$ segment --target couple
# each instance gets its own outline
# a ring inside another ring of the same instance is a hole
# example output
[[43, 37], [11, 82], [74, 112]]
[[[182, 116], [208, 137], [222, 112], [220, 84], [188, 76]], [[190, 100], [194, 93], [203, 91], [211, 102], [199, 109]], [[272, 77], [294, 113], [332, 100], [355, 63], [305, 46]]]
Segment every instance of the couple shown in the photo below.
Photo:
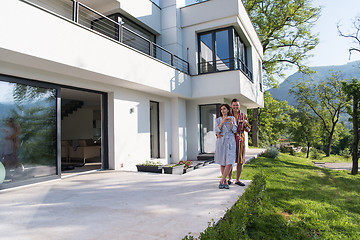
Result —
[[[240, 186], [245, 186], [245, 184], [240, 181], [240, 177], [245, 161], [245, 145], [244, 147], [245, 136], [244, 132], [250, 131], [250, 127], [246, 115], [240, 112], [240, 103], [238, 99], [233, 99], [231, 103], [231, 107], [227, 104], [222, 104], [220, 107], [220, 117], [215, 120], [215, 130], [217, 137], [215, 155], [215, 162], [221, 166], [221, 171], [222, 177], [219, 186], [220, 189], [229, 189], [229, 185], [231, 184], [232, 172], [232, 165], [237, 162], [237, 175], [235, 183]], [[229, 176], [229, 180], [226, 180], [227, 176]]]

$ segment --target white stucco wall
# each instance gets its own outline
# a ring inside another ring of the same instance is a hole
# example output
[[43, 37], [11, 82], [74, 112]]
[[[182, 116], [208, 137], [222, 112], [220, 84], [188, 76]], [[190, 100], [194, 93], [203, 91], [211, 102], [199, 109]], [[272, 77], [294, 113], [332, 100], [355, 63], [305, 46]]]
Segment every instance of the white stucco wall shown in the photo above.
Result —
[[[180, 160], [195, 160], [200, 150], [199, 125], [199, 105], [204, 104], [222, 103], [227, 98], [238, 97], [245, 108], [263, 106], [263, 95], [258, 90], [257, 70], [253, 70], [254, 76], [253, 85], [239, 70], [191, 77], [174, 69], [170, 66], [84, 28], [33, 7], [20, 1], [2, 0], [0, 10], [0, 74], [4, 74], [57, 84], [104, 92], [108, 94], [109, 162], [110, 169], [125, 170], [136, 170], [135, 164], [150, 160], [150, 122], [149, 101], [159, 102], [160, 135], [160, 161], [164, 163], [176, 162]], [[201, 31], [235, 24], [252, 41], [255, 34], [241, 24], [249, 24], [238, 15], [245, 15], [241, 10], [235, 8], [239, 6], [237, 0], [227, 0], [230, 6], [224, 6], [223, 1], [214, 0], [196, 5], [196, 9], [189, 11], [188, 7], [180, 9], [181, 1], [162, 1], [172, 10], [166, 11], [161, 15], [164, 19], [160, 22], [160, 10], [147, 0], [142, 0], [146, 6], [143, 10], [132, 0], [118, 0], [122, 9], [162, 33], [164, 42], [170, 46], [174, 43], [174, 51], [182, 54], [184, 58], [188, 57], [192, 73], [196, 74], [197, 44], [196, 33]], [[250, 47], [254, 49], [251, 56], [253, 69], [257, 69], [258, 59], [262, 58], [256, 42]], [[106, 11], [119, 4], [111, 4], [115, 1], [106, 1]], [[206, 19], [212, 15], [205, 12], [208, 8], [214, 14], [214, 19]], [[210, 9], [203, 4], [210, 4]], [[170, 14], [176, 13], [175, 17]], [[174, 30], [176, 35], [172, 35]]]
[[184, 59], [183, 50], [183, 39], [181, 25], [181, 17], [180, 8], [185, 5], [185, 0], [160, 0], [161, 14], [161, 35], [160, 37], [162, 46], [176, 55]]
[[114, 94], [114, 130], [114, 169], [130, 170], [135, 171], [136, 169], [135, 165], [151, 159], [150, 144], [150, 101], [154, 101], [159, 102], [160, 140], [160, 158], [152, 160], [161, 162], [165, 164], [169, 163], [173, 160], [170, 156], [172, 149], [171, 141], [168, 139], [172, 137], [172, 131], [174, 127], [172, 122], [171, 105], [171, 100], [167, 98], [122, 88], [117, 88]]
[[92, 139], [93, 137], [93, 109], [85, 108], [81, 108], [76, 111], [63, 119], [62, 122], [62, 140], [87, 139]]
[[[61, 73], [65, 71], [75, 77], [86, 78], [91, 81], [95, 81], [164, 95], [171, 93], [189, 97], [191, 93], [191, 80], [189, 76], [178, 71], [168, 65], [102, 36], [68, 21], [57, 17], [20, 1], [2, 0], [0, 11], [0, 30], [2, 34], [0, 40], [0, 60], [40, 69], [45, 68], [54, 73]], [[26, 22], [22, 19], [32, 19]]]
[[161, 12], [160, 8], [148, 0], [116, 0], [120, 3], [120, 7], [122, 11], [124, 11], [144, 24], [159, 33], [161, 32]]
[[[228, 0], [225, 5], [222, 0], [213, 0], [181, 8], [181, 14], [183, 38], [183, 48], [184, 54], [190, 65], [190, 73], [193, 75], [192, 80], [192, 98], [201, 98], [214, 96], [231, 95], [241, 95], [241, 101], [249, 107], [263, 107], [263, 94], [260, 90], [258, 77], [259, 73], [258, 62], [263, 56], [261, 43], [241, 1], [237, 0]], [[240, 35], [247, 46], [248, 52], [248, 66], [253, 74], [253, 83], [239, 70], [227, 72], [221, 72], [209, 74], [198, 75], [198, 42], [197, 35], [198, 33], [230, 26], [233, 26]], [[212, 11], [212, 9], [217, 9], [217, 11]], [[212, 14], [207, 13], [212, 12]]]
[[187, 114], [186, 103], [185, 99], [173, 98], [171, 100], [171, 110], [172, 132], [172, 153], [171, 162], [176, 163], [180, 160], [187, 160], [187, 125], [186, 116]]
[[[108, 118], [109, 122], [108, 126], [109, 144], [109, 165], [110, 169], [137, 171], [135, 165], [150, 160], [150, 110], [149, 105], [150, 101], [154, 101], [159, 102], [160, 136], [160, 159], [155, 160], [165, 163], [176, 161], [174, 157], [170, 158], [170, 154], [172, 154], [172, 132], [174, 128], [178, 136], [179, 131], [174, 124], [172, 114], [172, 104], [170, 98], [106, 84], [89, 81], [85, 79], [76, 78], [63, 74], [56, 74], [46, 71], [0, 61], [0, 74], [4, 74], [29, 79], [49, 82], [66, 86], [70, 86], [89, 89], [108, 93]], [[182, 126], [186, 126], [182, 119], [185, 114], [180, 114], [178, 123]], [[134, 108], [134, 112], [130, 113], [130, 108]], [[178, 141], [185, 147], [184, 141]], [[178, 153], [184, 153], [183, 148]], [[91, 134], [92, 132], [92, 121], [91, 123]]]

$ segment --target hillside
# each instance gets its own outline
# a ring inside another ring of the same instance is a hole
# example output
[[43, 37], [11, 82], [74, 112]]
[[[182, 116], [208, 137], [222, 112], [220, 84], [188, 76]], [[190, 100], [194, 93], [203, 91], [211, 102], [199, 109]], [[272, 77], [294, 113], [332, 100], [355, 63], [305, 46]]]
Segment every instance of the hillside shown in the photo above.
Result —
[[290, 93], [289, 95], [289, 90], [299, 81], [307, 81], [313, 79], [313, 81], [318, 82], [326, 80], [335, 72], [341, 72], [342, 78], [345, 79], [350, 79], [354, 78], [360, 79], [360, 61], [355, 61], [349, 63], [345, 65], [332, 66], [312, 67], [315, 73], [308, 75], [298, 72], [288, 77], [285, 81], [280, 84], [279, 88], [275, 88], [268, 90], [274, 98], [281, 101], [286, 100], [290, 105], [295, 105], [296, 99]]

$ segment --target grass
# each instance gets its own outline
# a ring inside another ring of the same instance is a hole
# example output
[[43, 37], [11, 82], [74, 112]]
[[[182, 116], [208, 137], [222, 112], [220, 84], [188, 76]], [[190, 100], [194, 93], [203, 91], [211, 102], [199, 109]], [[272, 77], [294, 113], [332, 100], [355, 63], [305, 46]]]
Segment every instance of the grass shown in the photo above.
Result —
[[241, 179], [252, 179], [256, 174], [261, 173], [265, 175], [267, 183], [267, 188], [259, 210], [256, 216], [247, 224], [246, 231], [247, 239], [360, 239], [360, 175], [351, 176], [349, 171], [337, 171], [313, 166], [311, 159], [292, 156], [285, 154], [281, 154], [277, 160], [262, 157], [255, 159], [244, 167]]

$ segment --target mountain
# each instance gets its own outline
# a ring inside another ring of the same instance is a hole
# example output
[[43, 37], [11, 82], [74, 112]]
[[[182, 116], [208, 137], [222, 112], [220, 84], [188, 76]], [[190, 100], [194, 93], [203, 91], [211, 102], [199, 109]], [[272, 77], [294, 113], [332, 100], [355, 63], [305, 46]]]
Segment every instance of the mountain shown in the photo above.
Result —
[[[13, 108], [14, 108], [13, 104], [7, 103], [9, 104], [0, 103], [0, 120], [5, 119], [7, 116], [8, 118], [8, 116]], [[0, 123], [1, 125], [1, 121]]]
[[280, 101], [286, 100], [289, 104], [294, 105], [296, 104], [296, 100], [294, 96], [289, 93], [289, 90], [299, 81], [307, 81], [313, 79], [314, 83], [318, 83], [321, 81], [326, 80], [331, 77], [334, 72], [340, 72], [341, 78], [344, 79], [349, 79], [356, 78], [360, 80], [360, 61], [355, 61], [344, 65], [330, 66], [314, 67], [310, 68], [316, 72], [308, 75], [298, 72], [292, 75], [287, 78], [280, 84], [279, 88], [273, 88], [267, 91], [271, 92], [272, 97]]

